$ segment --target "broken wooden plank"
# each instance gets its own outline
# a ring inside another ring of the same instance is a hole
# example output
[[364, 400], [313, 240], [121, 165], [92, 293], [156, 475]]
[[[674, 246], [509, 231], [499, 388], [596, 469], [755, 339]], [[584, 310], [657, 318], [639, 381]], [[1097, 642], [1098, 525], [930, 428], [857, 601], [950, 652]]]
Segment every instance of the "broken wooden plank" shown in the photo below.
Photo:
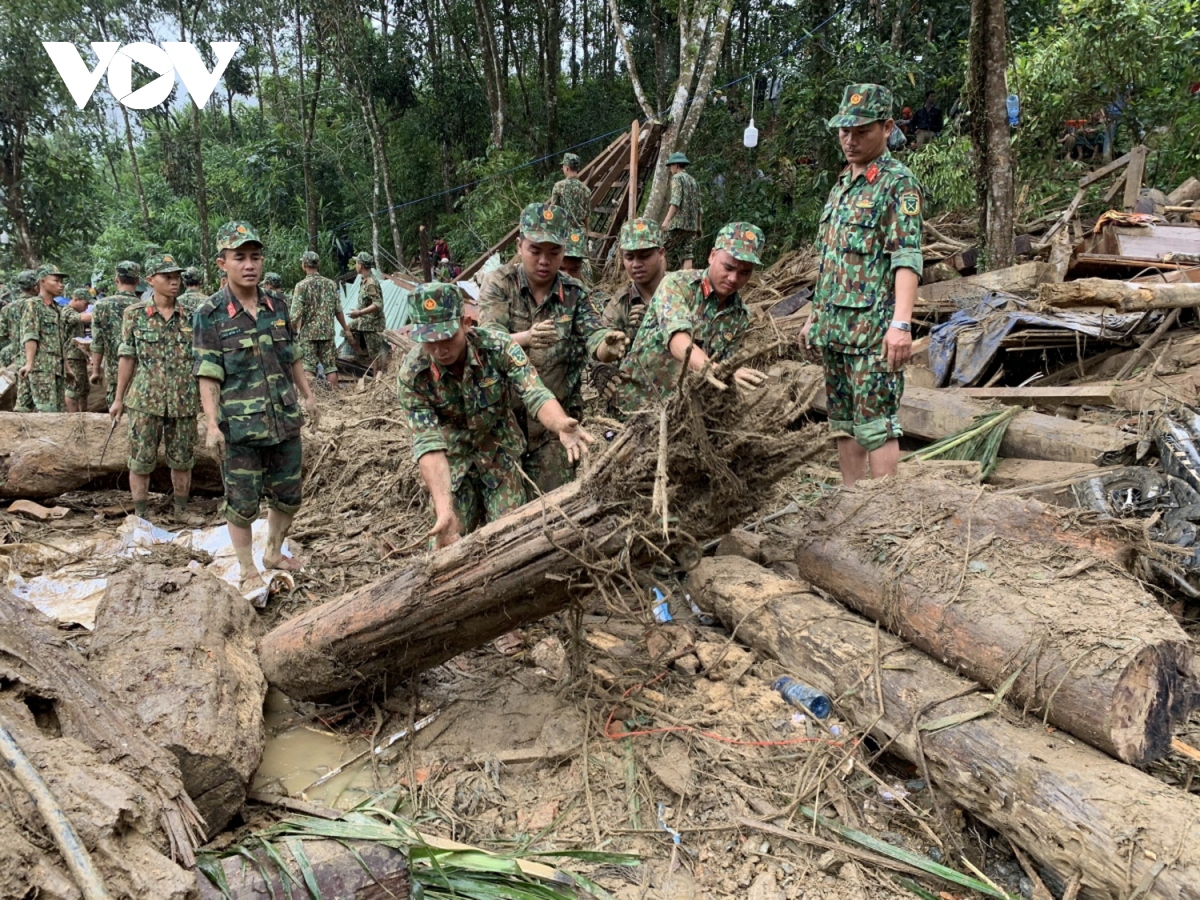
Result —
[[1043, 306], [1062, 309], [1084, 306], [1104, 306], [1123, 312], [1141, 312], [1150, 310], [1200, 307], [1200, 284], [1188, 282], [1173, 283], [1125, 282], [1099, 278], [1084, 278], [1061, 284], [1043, 284], [1038, 289], [1038, 300]]
[[1130, 160], [1126, 174], [1123, 198], [1123, 209], [1128, 212], [1133, 211], [1138, 199], [1143, 182], [1148, 151], [1147, 146], [1139, 145], [1130, 152]]
[[1105, 177], [1129, 164], [1131, 160], [1131, 153], [1127, 153], [1122, 156], [1091, 172], [1083, 176], [1079, 180], [1078, 185], [1080, 189], [1084, 189], [1101, 180]]
[[1116, 382], [1109, 381], [1070, 386], [1041, 387], [1037, 386], [1017, 387], [984, 387], [955, 389], [961, 394], [978, 400], [996, 400], [1009, 405], [1055, 407], [1064, 405], [1071, 406], [1116, 406]]

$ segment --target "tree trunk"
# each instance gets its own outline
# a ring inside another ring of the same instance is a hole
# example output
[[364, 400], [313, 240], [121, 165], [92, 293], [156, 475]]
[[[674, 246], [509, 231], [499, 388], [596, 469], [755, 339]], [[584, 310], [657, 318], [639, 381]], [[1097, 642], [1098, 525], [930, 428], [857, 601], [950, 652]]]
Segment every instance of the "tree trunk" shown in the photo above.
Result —
[[488, 0], [474, 0], [473, 6], [477, 29], [485, 87], [491, 118], [491, 131], [490, 144], [498, 149], [503, 148], [505, 124], [505, 74], [500, 71], [500, 56], [496, 41], [492, 14]]
[[647, 99], [640, 79], [637, 72], [634, 57], [620, 15], [616, 0], [608, 0], [608, 8], [611, 16], [614, 29], [616, 33], [626, 62], [627, 70], [634, 92], [637, 101], [644, 114], [648, 119], [653, 118], [654, 112]]
[[37, 259], [34, 251], [25, 203], [23, 183], [23, 166], [26, 142], [26, 127], [24, 121], [6, 124], [6, 152], [0, 154], [0, 183], [3, 187], [4, 206], [13, 225], [16, 251], [24, 266], [30, 268], [35, 267]]
[[[286, 842], [280, 842], [272, 854], [261, 848], [253, 851], [254, 864], [249, 864], [245, 856], [237, 855], [222, 860], [221, 865], [229, 893], [225, 893], [202, 876], [197, 879], [200, 900], [258, 900], [265, 897], [289, 897], [295, 900], [316, 900], [321, 897], [343, 900], [410, 900], [411, 888], [407, 855], [399, 850], [374, 841], [336, 840], [306, 840], [302, 843], [307, 866], [312, 875], [318, 893], [310, 892], [305, 875]], [[279, 872], [279, 859], [285, 863], [286, 873]]]
[[301, 126], [301, 163], [304, 182], [306, 221], [306, 227], [309, 249], [317, 252], [319, 229], [317, 194], [313, 172], [312, 148], [315, 131], [317, 104], [322, 78], [323, 55], [318, 51], [316, 58], [316, 70], [310, 87], [306, 78], [301, 7], [298, 2], [295, 8], [295, 39], [299, 85], [298, 109]]
[[[803, 583], [782, 579], [752, 563], [732, 558], [704, 559], [688, 578], [691, 592], [699, 605], [716, 613], [741, 641], [779, 660], [797, 677], [834, 697], [839, 712], [859, 728], [869, 729], [877, 741], [928, 772], [936, 789], [1029, 852], [1064, 882], [1081, 873], [1084, 896], [1112, 900], [1141, 894], [1140, 885], [1154, 885], [1147, 897], [1191, 898], [1200, 879], [1200, 799], [1059, 734], [1048, 733], [1039, 721], [1016, 725], [1012, 715], [988, 713], [989, 704], [975, 685], [859, 616], [815, 594]], [[954, 716], [964, 716], [957, 724], [929, 727]]]
[[1197, 688], [1190, 641], [1172, 617], [1118, 564], [1130, 550], [1106, 531], [1069, 527], [1065, 512], [1030, 500], [992, 494], [975, 485], [963, 486], [938, 476], [922, 474], [897, 485], [892, 481], [863, 483], [801, 513], [788, 532], [797, 539], [796, 563], [803, 578], [966, 675], [998, 691], [1013, 676], [1006, 698], [1123, 761], [1142, 766], [1169, 749], [1173, 724], [1183, 720], [1195, 705]]
[[390, 231], [392, 240], [392, 251], [397, 268], [403, 266], [404, 254], [394, 199], [392, 194], [390, 161], [388, 158], [385, 132], [379, 120], [374, 100], [368, 97], [366, 104], [370, 118], [369, 125], [378, 156], [384, 199], [386, 204]]
[[152, 232], [152, 226], [139, 166], [137, 153], [128, 111], [124, 105], [120, 105], [123, 119], [126, 142], [130, 160], [131, 170], [142, 216], [146, 235], [149, 236]]
[[[44, 499], [77, 489], [100, 477], [117, 475], [126, 471], [129, 449], [126, 425], [119, 425], [111, 431], [111, 418], [105, 413], [46, 413], [32, 414], [0, 412], [0, 498]], [[195, 488], [221, 489], [220, 465], [206, 448], [204, 426], [197, 423], [198, 437], [195, 449], [196, 465], [193, 474]]]
[[266, 739], [262, 717], [267, 685], [256, 660], [256, 641], [261, 629], [255, 611], [238, 593], [206, 571], [173, 571], [158, 565], [139, 565], [109, 578], [97, 615], [88, 657], [92, 668], [116, 694], [130, 702], [145, 735], [177, 757], [184, 786], [205, 819], [210, 840], [242, 810], [251, 778], [260, 763]]
[[1068, 308], [1082, 306], [1105, 306], [1121, 312], [1139, 312], [1154, 310], [1200, 307], [1200, 284], [1187, 283], [1123, 282], [1099, 278], [1084, 278], [1069, 282], [1039, 285], [1039, 300], [1042, 305], [1057, 308]]
[[971, 120], [971, 135], [977, 158], [977, 193], [980, 200], [981, 232], [984, 236], [984, 249], [988, 268], [1003, 268], [1011, 265], [1014, 254], [1014, 173], [1006, 111], [1007, 25], [1004, 0], [971, 0], [972, 20], [969, 38], [969, 89]]

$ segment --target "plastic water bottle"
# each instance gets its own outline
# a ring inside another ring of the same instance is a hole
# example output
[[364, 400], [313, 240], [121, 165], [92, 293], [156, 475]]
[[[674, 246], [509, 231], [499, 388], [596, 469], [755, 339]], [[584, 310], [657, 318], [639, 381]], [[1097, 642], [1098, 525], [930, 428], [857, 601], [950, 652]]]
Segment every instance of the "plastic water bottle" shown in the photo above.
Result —
[[1008, 123], [1011, 127], [1016, 127], [1019, 123], [1020, 106], [1017, 94], [1009, 94], [1006, 99], [1006, 103]]
[[784, 676], [774, 681], [773, 688], [778, 691], [786, 701], [795, 706], [804, 706], [818, 718], [826, 718], [831, 711], [831, 703], [827, 695], [790, 677]]

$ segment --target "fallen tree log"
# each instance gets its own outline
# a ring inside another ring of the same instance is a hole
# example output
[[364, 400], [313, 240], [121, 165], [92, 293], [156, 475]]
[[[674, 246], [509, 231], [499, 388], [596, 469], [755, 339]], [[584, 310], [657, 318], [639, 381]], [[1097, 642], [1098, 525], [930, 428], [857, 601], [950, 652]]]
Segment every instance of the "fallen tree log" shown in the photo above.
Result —
[[1195, 707], [1197, 683], [1193, 669], [1194, 647], [1182, 629], [1124, 567], [1132, 550], [1108, 531], [1071, 524], [1069, 511], [928, 474], [891, 480], [866, 483], [830, 496], [787, 522], [788, 533], [796, 539], [796, 564], [802, 577], [930, 654], [995, 690], [1013, 679], [1007, 695], [1014, 703], [1125, 762], [1144, 764], [1168, 752], [1173, 726]]
[[976, 685], [889, 634], [880, 634], [874, 623], [816, 595], [806, 584], [777, 577], [762, 567], [738, 558], [705, 559], [689, 576], [689, 590], [700, 606], [717, 614], [742, 642], [776, 658], [801, 679], [830, 694], [840, 713], [892, 751], [920, 766], [927, 765], [934, 784], [958, 804], [1026, 850], [1065, 882], [1080, 873], [1084, 897], [1108, 900], [1131, 897], [1194, 898], [1200, 879], [1200, 799], [1031, 722], [1019, 725], [1002, 711], [990, 712], [990, 703]]
[[255, 647], [261, 628], [254, 608], [225, 583], [204, 570], [172, 570], [160, 565], [138, 565], [110, 578], [97, 614], [88, 658], [92, 668], [135, 712], [145, 734], [177, 757], [184, 785], [207, 823], [209, 838], [220, 832], [242, 808], [250, 781], [261, 760], [266, 738], [262, 719], [267, 685], [256, 660]]
[[317, 893], [310, 892], [307, 880], [290, 842], [272, 853], [262, 849], [250, 852], [254, 859], [253, 864], [243, 855], [235, 855], [213, 864], [220, 868], [228, 892], [224, 891], [203, 875], [197, 878], [200, 900], [258, 900], [265, 897], [289, 897], [295, 900], [317, 900], [322, 897], [343, 900], [407, 900], [411, 895], [411, 884], [407, 856], [399, 850], [378, 842], [361, 840], [295, 839], [313, 879]]
[[1038, 290], [1038, 301], [1043, 307], [1064, 308], [1083, 306], [1104, 306], [1126, 313], [1152, 310], [1200, 307], [1200, 285], [1188, 282], [1167, 283], [1153, 282], [1124, 282], [1100, 278], [1084, 278], [1059, 284], [1042, 284]]
[[[744, 403], [738, 390], [718, 392], [698, 378], [687, 382], [664, 410], [653, 409], [636, 416], [578, 481], [559, 488], [436, 553], [430, 554], [369, 585], [280, 624], [260, 641], [260, 662], [269, 683], [296, 699], [324, 698], [381, 678], [403, 679], [564, 607], [579, 585], [626, 572], [626, 564], [609, 561], [620, 553], [641, 553], [666, 540], [663, 523], [671, 520], [672, 540], [689, 544], [722, 534], [751, 512], [765, 489], [826, 443], [819, 427], [814, 434], [786, 429], [806, 411], [815, 385], [773, 385], [770, 402]], [[659, 472], [666, 474], [665, 507], [653, 504]], [[668, 440], [660, 441], [660, 415], [666, 417]]]
[[[0, 498], [48, 498], [79, 488], [99, 477], [116, 475], [126, 471], [129, 451], [127, 422], [120, 423], [112, 431], [110, 416], [100, 413], [22, 413], [0, 412]], [[193, 474], [195, 488], [220, 490], [222, 484], [219, 464], [205, 446], [203, 426], [197, 423], [198, 439], [195, 449], [196, 465]]]

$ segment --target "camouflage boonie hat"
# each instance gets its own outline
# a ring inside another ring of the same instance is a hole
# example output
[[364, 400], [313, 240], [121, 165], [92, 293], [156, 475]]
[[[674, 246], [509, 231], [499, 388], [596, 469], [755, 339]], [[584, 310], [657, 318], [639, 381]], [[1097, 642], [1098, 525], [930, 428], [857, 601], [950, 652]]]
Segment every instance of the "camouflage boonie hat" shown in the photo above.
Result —
[[578, 170], [581, 165], [580, 157], [574, 153], [567, 153], [563, 156], [562, 165], [566, 166], [574, 170]]
[[141, 279], [141, 268], [139, 264], [133, 261], [128, 260], [124, 260], [117, 263], [115, 267], [116, 275], [120, 278], [128, 281]]
[[583, 231], [576, 230], [569, 233], [565, 247], [565, 257], [580, 258], [586, 257], [587, 253], [587, 241], [586, 236]]
[[676, 151], [670, 155], [667, 160], [667, 165], [676, 164], [686, 166], [690, 164], [689, 160], [683, 152]]
[[256, 243], [262, 247], [263, 243], [252, 226], [245, 222], [232, 221], [223, 225], [218, 229], [216, 239], [217, 253], [229, 249], [237, 249], [248, 243]]
[[144, 276], [148, 278], [157, 274], [175, 274], [184, 272], [183, 267], [179, 266], [170, 254], [161, 253], [148, 256], [144, 263]]
[[761, 266], [760, 252], [762, 251], [765, 239], [761, 230], [752, 224], [745, 222], [734, 222], [726, 225], [719, 231], [713, 245], [713, 249], [726, 251], [736, 259]]
[[623, 251], [631, 251], [662, 248], [664, 246], [660, 224], [652, 219], [643, 217], [627, 221], [622, 227], [619, 238], [619, 249]]
[[184, 285], [191, 286], [197, 286], [203, 283], [203, 275], [197, 267], [188, 267], [183, 272], [182, 278]]
[[26, 269], [18, 273], [15, 280], [18, 287], [27, 291], [33, 290], [37, 285], [39, 279], [36, 270]]
[[569, 237], [567, 212], [558, 206], [540, 203], [529, 204], [523, 211], [520, 220], [520, 233], [522, 237], [535, 243], [551, 243], [566, 247]]
[[892, 118], [893, 95], [889, 89], [881, 85], [865, 83], [848, 85], [845, 89], [838, 113], [827, 121], [828, 128], [854, 127]]
[[375, 268], [375, 259], [372, 253], [364, 251], [359, 253], [353, 258], [355, 262], [369, 268]]
[[56, 275], [64, 279], [68, 277], [66, 273], [59, 270], [54, 266], [50, 264], [44, 264], [35, 270], [36, 274], [36, 280], [39, 281], [47, 276]]
[[411, 335], [412, 340], [423, 343], [450, 339], [458, 331], [462, 318], [462, 294], [456, 286], [442, 283], [420, 284], [412, 294], [412, 300], [410, 320], [412, 324]]
[[76, 288], [70, 292], [70, 297], [71, 301], [80, 300], [90, 304], [92, 298], [89, 290], [85, 288]]
[[263, 282], [264, 284], [273, 288], [278, 288], [282, 287], [282, 277], [279, 273], [271, 272], [267, 272], [263, 277]]
[[314, 251], [309, 250], [302, 253], [300, 259], [300, 263], [305, 266], [315, 267], [319, 265], [319, 255]]

